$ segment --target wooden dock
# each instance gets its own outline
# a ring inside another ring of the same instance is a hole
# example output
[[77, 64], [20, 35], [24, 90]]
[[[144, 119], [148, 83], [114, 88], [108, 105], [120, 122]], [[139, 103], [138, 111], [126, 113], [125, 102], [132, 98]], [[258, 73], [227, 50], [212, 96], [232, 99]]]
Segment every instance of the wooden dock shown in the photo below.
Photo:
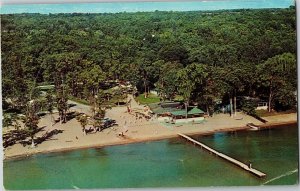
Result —
[[266, 174], [255, 169], [251, 168], [249, 168], [249, 166], [241, 162], [226, 155], [215, 150], [211, 148], [206, 145], [199, 142], [186, 135], [179, 133], [178, 134], [178, 135], [197, 145], [218, 156], [228, 161], [245, 170], [261, 178], [266, 176]]

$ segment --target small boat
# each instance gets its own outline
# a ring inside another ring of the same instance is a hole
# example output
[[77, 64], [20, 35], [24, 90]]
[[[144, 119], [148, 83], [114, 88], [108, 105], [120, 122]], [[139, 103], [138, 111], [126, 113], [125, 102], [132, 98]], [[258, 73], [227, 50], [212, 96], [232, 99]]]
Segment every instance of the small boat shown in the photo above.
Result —
[[256, 131], [260, 129], [260, 127], [255, 125], [252, 123], [247, 123], [247, 126], [251, 128], [248, 130]]

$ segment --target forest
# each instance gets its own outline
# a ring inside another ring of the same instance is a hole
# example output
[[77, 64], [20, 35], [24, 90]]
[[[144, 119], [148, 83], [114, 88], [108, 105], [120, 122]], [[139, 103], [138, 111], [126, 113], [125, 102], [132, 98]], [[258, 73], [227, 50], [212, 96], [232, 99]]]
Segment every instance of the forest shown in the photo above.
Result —
[[111, 81], [121, 81], [128, 82], [137, 88], [137, 94], [145, 94], [146, 98], [151, 90], [156, 90], [161, 100], [172, 100], [177, 96], [181, 96], [185, 103], [199, 105], [202, 109], [210, 113], [214, 113], [218, 100], [232, 104], [240, 96], [248, 96], [262, 99], [267, 101], [269, 110], [283, 111], [296, 108], [297, 75], [296, 52], [296, 14], [294, 6], [286, 9], [251, 9], [212, 11], [171, 12], [157, 11], [153, 12], [86, 14], [77, 13], [69, 14], [15, 14], [1, 15], [2, 33], [2, 99], [4, 112], [9, 109], [24, 111], [29, 102], [40, 96], [35, 87], [42, 85], [55, 85], [53, 96], [47, 96], [48, 110], [52, 110], [50, 103], [57, 103], [57, 108], [63, 117], [67, 109], [67, 101], [70, 97], [86, 100], [90, 103], [103, 103], [103, 92], [105, 83]]

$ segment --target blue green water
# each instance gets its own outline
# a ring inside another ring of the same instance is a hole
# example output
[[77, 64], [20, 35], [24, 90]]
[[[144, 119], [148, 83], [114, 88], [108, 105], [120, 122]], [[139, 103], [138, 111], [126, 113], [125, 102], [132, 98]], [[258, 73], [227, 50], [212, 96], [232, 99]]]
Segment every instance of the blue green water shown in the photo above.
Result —
[[246, 131], [234, 133], [218, 133], [213, 135], [193, 137], [204, 143], [245, 163], [251, 162], [255, 168], [267, 174], [266, 178], [260, 179], [221, 159], [181, 139], [171, 139], [160, 141], [92, 149], [81, 150], [59, 153], [41, 154], [22, 159], [4, 161], [4, 186], [8, 189], [66, 189], [89, 188], [122, 188], [163, 187], [188, 187], [221, 186], [274, 185], [289, 185], [298, 183], [298, 127], [287, 127], [261, 131]]
[[[2, 5], [1, 10], [1, 14], [22, 13], [40, 13], [44, 14], [53, 13], [105, 13], [130, 12], [138, 12], [153, 11], [157, 10], [162, 11], [186, 11], [209, 10], [234, 9], [249, 9], [272, 8], [288, 8], [289, 6], [294, 4], [294, 0], [232, 0], [226, 1], [222, 0], [216, 1], [208, 0], [210, 1], [170, 2], [143, 2], [103, 3], [96, 3], [54, 4], [6, 4]], [[45, 0], [42, 2], [47, 3]], [[5, 2], [9, 2], [8, 0]]]

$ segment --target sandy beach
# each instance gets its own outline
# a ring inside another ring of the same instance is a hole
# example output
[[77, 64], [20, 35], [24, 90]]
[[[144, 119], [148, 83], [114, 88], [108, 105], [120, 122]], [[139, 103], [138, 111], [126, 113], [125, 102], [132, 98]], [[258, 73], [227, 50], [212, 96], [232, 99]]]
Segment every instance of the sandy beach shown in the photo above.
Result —
[[[4, 150], [4, 158], [6, 159], [18, 157], [24, 157], [38, 153], [55, 152], [86, 148], [107, 146], [157, 140], [168, 138], [177, 137], [177, 133], [181, 133], [189, 135], [200, 134], [211, 134], [215, 132], [247, 129], [246, 124], [248, 123], [252, 123], [263, 126], [270, 126], [278, 124], [282, 124], [297, 123], [297, 115], [296, 113], [273, 116], [263, 118], [269, 122], [265, 124], [252, 117], [239, 112], [235, 117], [231, 117], [227, 114], [217, 114], [212, 117], [206, 118], [204, 122], [200, 124], [175, 124], [173, 125], [159, 122], [155, 119], [151, 119], [148, 121], [144, 119], [136, 119], [134, 115], [127, 112], [127, 108], [121, 106], [119, 107], [114, 107], [106, 111], [106, 117], [116, 120], [119, 125], [104, 130], [100, 132], [92, 133], [85, 135], [83, 133], [80, 124], [75, 118], [69, 121], [65, 124], [56, 123], [53, 127], [51, 124], [51, 116], [47, 115], [41, 118], [39, 125], [41, 127], [45, 126], [44, 130], [36, 134], [36, 136], [42, 136], [46, 132], [55, 129], [63, 130], [64, 132], [53, 136], [52, 139], [39, 144], [34, 149], [29, 146], [24, 147], [20, 144], [16, 144], [8, 147]], [[71, 102], [77, 105], [71, 108], [71, 110], [87, 113], [91, 113], [89, 106]], [[143, 108], [134, 101], [132, 104], [132, 108], [139, 109]], [[127, 130], [124, 137], [119, 136], [118, 134]], [[52, 115], [57, 118], [57, 114]], [[90, 125], [85, 128], [89, 129]]]

